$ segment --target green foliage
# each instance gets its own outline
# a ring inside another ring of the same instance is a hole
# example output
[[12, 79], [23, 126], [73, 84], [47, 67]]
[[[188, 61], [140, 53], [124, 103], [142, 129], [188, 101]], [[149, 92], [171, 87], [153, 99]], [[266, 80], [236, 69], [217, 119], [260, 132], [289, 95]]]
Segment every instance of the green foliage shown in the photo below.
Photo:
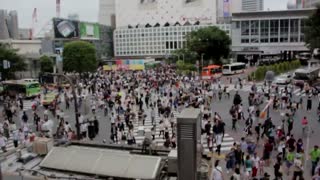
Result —
[[87, 42], [83, 41], [74, 41], [69, 43], [68, 43], [64, 46], [63, 57], [63, 68], [65, 72], [76, 72], [80, 74], [87, 72], [92, 72], [96, 70], [97, 66], [96, 54], [95, 47], [91, 44]]
[[193, 71], [196, 71], [197, 70], [194, 64], [188, 63], [183, 62], [182, 60], [178, 60], [176, 63], [177, 71], [180, 74], [187, 74]]
[[320, 5], [318, 5], [316, 10], [315, 11], [309, 18], [306, 22], [306, 26], [304, 30], [305, 36], [305, 41], [308, 47], [313, 50], [313, 49], [318, 48], [320, 47]]
[[[22, 71], [26, 70], [26, 65], [22, 57], [17, 54], [18, 49], [13, 49], [7, 44], [1, 44], [0, 42], [0, 61], [1, 65], [0, 67], [0, 71], [2, 74], [3, 79], [14, 79], [14, 73], [18, 71]], [[3, 61], [1, 60], [8, 60], [10, 63], [10, 68], [8, 69], [3, 69]]]
[[172, 52], [173, 56], [177, 57], [178, 59], [176, 60], [183, 60], [183, 58], [186, 63], [195, 63], [197, 59], [197, 53], [187, 48], [183, 48], [181, 49], [177, 49]]
[[53, 64], [53, 59], [47, 56], [42, 56], [40, 59], [41, 72], [47, 72], [51, 73], [53, 72], [54, 62]]
[[275, 74], [278, 75], [282, 73], [283, 73], [299, 68], [301, 65], [299, 60], [295, 60], [295, 61], [288, 62], [284, 62], [272, 65], [266, 66], [264, 66], [258, 67], [256, 71], [251, 74], [250, 75], [248, 78], [249, 80], [251, 77], [251, 80], [264, 80], [266, 72], [269, 71], [274, 71]]
[[[194, 31], [190, 32], [187, 36], [187, 48], [197, 53], [200, 58], [203, 53], [204, 55], [204, 60], [214, 59], [213, 60], [215, 65], [216, 64], [221, 64], [221, 57], [228, 58], [230, 51], [231, 40], [225, 31], [221, 30], [216, 27], [212, 26], [210, 27], [202, 28], [196, 31]], [[204, 63], [207, 64], [209, 63]]]

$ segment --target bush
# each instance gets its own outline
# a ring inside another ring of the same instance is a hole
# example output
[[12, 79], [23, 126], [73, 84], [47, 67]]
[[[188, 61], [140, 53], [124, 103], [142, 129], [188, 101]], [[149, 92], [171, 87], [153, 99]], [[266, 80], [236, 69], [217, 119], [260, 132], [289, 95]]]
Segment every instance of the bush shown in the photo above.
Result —
[[[277, 75], [299, 68], [301, 65], [299, 60], [295, 60], [295, 61], [288, 62], [284, 62], [277, 64], [266, 66], [261, 66], [257, 68], [257, 70], [250, 75], [250, 79], [253, 79], [258, 81], [263, 80], [264, 80], [266, 72], [268, 71], [272, 71]], [[248, 78], [249, 80], [249, 77]]]

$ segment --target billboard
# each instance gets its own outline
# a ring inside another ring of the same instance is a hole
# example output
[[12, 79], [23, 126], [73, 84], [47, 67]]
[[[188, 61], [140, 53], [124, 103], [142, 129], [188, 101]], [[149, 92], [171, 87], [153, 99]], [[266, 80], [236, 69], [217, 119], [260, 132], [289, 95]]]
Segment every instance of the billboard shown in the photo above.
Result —
[[103, 70], [107, 71], [116, 70], [144, 70], [145, 68], [145, 63], [154, 61], [154, 59], [117, 59], [119, 60], [111, 61], [108, 62], [103, 66]]
[[55, 38], [69, 39], [72, 38], [79, 38], [79, 22], [76, 21], [63, 19], [62, 19], [57, 18], [53, 19], [54, 30]]
[[92, 23], [80, 22], [80, 35], [81, 39], [100, 39], [100, 29], [98, 24], [96, 23]]

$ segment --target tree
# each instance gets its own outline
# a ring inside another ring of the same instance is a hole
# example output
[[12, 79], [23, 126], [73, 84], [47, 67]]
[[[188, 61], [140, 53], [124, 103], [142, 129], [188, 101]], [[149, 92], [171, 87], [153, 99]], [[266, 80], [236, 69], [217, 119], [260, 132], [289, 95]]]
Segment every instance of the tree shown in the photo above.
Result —
[[[19, 50], [11, 48], [10, 45], [6, 44], [1, 44], [0, 42], [0, 63], [1, 63], [0, 67], [0, 71], [2, 74], [2, 79], [10, 79], [14, 78], [14, 73], [18, 71], [22, 71], [26, 70], [26, 65], [22, 57], [17, 54], [17, 51]], [[6, 69], [3, 68], [3, 60], [6, 60], [10, 62], [10, 68]]]
[[51, 73], [53, 72], [54, 62], [53, 64], [53, 59], [49, 58], [51, 57], [46, 56], [42, 56], [40, 59], [41, 72], [47, 72]]
[[192, 51], [198, 52], [197, 53], [200, 58], [204, 53], [204, 59], [212, 59], [215, 64], [221, 64], [221, 58], [223, 57], [228, 58], [230, 51], [231, 40], [225, 31], [221, 30], [216, 27], [212, 26], [210, 27], [202, 28], [196, 31], [193, 31], [187, 35], [187, 47]]
[[306, 22], [306, 26], [304, 30], [305, 34], [305, 41], [308, 47], [312, 50], [316, 48], [320, 48], [320, 5], [318, 5], [317, 8], [317, 10], [310, 16]]
[[75, 72], [80, 74], [80, 75], [87, 72], [92, 72], [96, 70], [97, 68], [97, 64], [95, 47], [91, 44], [87, 42], [83, 41], [75, 41], [68, 43], [64, 46], [63, 57], [63, 70], [66, 72]]
[[172, 52], [172, 54], [178, 58], [177, 60], [183, 60], [188, 63], [195, 63], [197, 58], [197, 53], [185, 47], [186, 48], [177, 49]]

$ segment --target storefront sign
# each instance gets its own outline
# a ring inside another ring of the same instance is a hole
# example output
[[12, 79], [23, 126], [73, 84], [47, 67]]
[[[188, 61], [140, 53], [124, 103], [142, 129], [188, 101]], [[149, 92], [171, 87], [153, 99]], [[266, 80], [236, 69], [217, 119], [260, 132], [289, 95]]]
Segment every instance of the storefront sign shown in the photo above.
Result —
[[259, 51], [259, 47], [245, 47], [241, 50], [244, 51]]

